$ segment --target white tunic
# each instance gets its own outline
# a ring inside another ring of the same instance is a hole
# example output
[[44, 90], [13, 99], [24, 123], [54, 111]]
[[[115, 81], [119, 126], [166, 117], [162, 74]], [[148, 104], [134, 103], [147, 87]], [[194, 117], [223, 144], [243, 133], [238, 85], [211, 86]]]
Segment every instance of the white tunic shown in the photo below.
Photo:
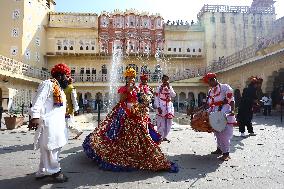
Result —
[[[208, 111], [211, 112], [215, 112], [219, 110], [219, 107], [222, 103], [223, 105], [221, 111], [222, 112], [225, 114], [228, 122], [227, 124], [230, 125], [232, 125], [236, 123], [236, 117], [229, 114], [231, 111], [231, 106], [229, 105], [233, 100], [234, 102], [233, 89], [227, 84], [223, 84], [219, 83], [216, 87], [212, 87], [210, 90], [208, 96], [209, 94], [208, 103], [209, 107]], [[228, 102], [224, 104], [223, 103], [224, 101]]]
[[[41, 144], [48, 150], [53, 150], [59, 148], [63, 146], [67, 143], [68, 137], [67, 132], [67, 128], [65, 123], [66, 101], [66, 97], [63, 90], [61, 90], [61, 95], [63, 99], [63, 106], [54, 106], [53, 93], [53, 84], [51, 80], [46, 80], [41, 83], [38, 88], [37, 93], [33, 100], [33, 105], [30, 111], [31, 118], [39, 118], [41, 123], [36, 131], [35, 136], [35, 149], [38, 149]], [[39, 142], [40, 135], [43, 139]]]
[[172, 119], [174, 116], [174, 109], [172, 101], [172, 97], [173, 99], [176, 95], [176, 94], [172, 87], [170, 85], [169, 89], [168, 87], [164, 87], [160, 86], [156, 89], [155, 102], [155, 107], [157, 108], [161, 108], [162, 112], [162, 114], [160, 114], [157, 110], [157, 115], [167, 119]]

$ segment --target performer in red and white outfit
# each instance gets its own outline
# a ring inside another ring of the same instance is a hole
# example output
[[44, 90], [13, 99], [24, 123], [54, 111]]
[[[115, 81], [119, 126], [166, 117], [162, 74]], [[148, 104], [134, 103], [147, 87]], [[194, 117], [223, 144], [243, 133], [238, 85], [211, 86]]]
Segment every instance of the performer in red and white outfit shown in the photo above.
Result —
[[163, 75], [162, 80], [163, 84], [157, 88], [155, 96], [155, 100], [154, 105], [155, 103], [155, 108], [157, 108], [157, 114], [156, 118], [157, 124], [157, 129], [161, 136], [164, 141], [168, 141], [167, 137], [170, 131], [172, 124], [172, 120], [174, 116], [174, 109], [173, 105], [172, 100], [176, 95], [175, 91], [173, 89], [169, 84], [169, 78], [167, 75]]
[[230, 148], [230, 141], [233, 135], [233, 126], [236, 125], [236, 119], [233, 111], [234, 109], [234, 102], [233, 89], [227, 84], [225, 84], [219, 83], [216, 77], [216, 74], [212, 73], [208, 73], [203, 78], [206, 83], [208, 83], [211, 88], [210, 89], [208, 93], [208, 98], [207, 102], [209, 115], [212, 112], [220, 111], [224, 113], [226, 116], [227, 120], [227, 124], [224, 130], [220, 132], [215, 131], [214, 133], [217, 140], [217, 150], [211, 153], [214, 154], [223, 154], [223, 156], [219, 159], [227, 162], [230, 158], [229, 154]]

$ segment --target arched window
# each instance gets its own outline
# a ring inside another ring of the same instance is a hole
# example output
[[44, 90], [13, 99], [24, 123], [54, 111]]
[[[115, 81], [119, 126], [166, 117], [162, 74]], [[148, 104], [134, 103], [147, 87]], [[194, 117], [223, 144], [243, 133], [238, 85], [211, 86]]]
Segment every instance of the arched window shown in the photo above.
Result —
[[70, 50], [73, 50], [73, 46], [70, 46]]
[[83, 50], [83, 48], [84, 47], [80, 46], [80, 50]]
[[102, 68], [102, 74], [107, 74], [107, 69], [106, 65], [103, 65]]
[[201, 48], [200, 47], [198, 51], [201, 52]]
[[67, 46], [64, 46], [64, 50], [67, 50]]
[[187, 52], [190, 52], [190, 48], [187, 48]]
[[193, 52], [195, 52], [195, 49], [193, 49]]
[[86, 46], [86, 50], [89, 50], [89, 48], [90, 47]]

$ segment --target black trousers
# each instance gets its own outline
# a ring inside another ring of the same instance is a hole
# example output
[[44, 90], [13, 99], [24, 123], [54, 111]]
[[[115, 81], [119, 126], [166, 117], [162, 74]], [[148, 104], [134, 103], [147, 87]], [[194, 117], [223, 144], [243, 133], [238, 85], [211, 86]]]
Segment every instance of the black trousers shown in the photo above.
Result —
[[266, 117], [267, 115], [270, 116], [271, 114], [271, 105], [264, 105], [264, 112], [263, 113]]
[[252, 123], [253, 113], [252, 111], [250, 112], [246, 112], [244, 115], [244, 112], [241, 116], [240, 114], [237, 116], [239, 125], [239, 132], [244, 133], [245, 131], [245, 127], [247, 127], [248, 133], [253, 133], [253, 128]]
[[245, 127], [247, 126], [248, 133], [253, 133], [253, 129], [252, 122], [247, 120], [244, 121], [244, 120], [240, 121], [239, 122], [239, 132], [244, 133], [245, 131]]

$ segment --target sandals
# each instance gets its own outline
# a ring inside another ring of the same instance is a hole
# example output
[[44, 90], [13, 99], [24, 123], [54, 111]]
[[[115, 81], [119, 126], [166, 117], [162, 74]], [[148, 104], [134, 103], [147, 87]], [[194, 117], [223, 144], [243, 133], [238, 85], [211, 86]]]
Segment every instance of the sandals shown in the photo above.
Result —
[[220, 157], [219, 160], [224, 161], [228, 161], [232, 158], [228, 155], [226, 155], [222, 154], [224, 155]]
[[221, 150], [218, 148], [216, 149], [218, 150], [211, 152], [211, 154], [215, 154], [219, 155], [223, 154]]
[[52, 178], [54, 182], [59, 183], [63, 183], [68, 181], [68, 177], [67, 177], [60, 171], [51, 175], [36, 176], [35, 179], [37, 180], [41, 180], [45, 178]]
[[63, 183], [68, 181], [68, 177], [66, 177], [60, 170], [59, 172], [51, 175], [54, 181], [55, 182], [59, 183]]

